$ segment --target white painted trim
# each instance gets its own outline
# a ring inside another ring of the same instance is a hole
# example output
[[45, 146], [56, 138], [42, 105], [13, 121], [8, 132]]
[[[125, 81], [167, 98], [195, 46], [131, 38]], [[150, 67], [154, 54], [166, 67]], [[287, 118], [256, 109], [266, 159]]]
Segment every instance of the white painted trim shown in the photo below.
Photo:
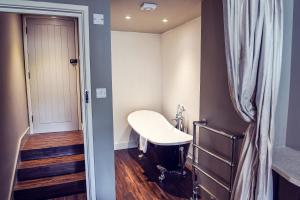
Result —
[[24, 43], [23, 47], [24, 51], [25, 69], [25, 75], [27, 100], [28, 115], [30, 130], [30, 134], [33, 134], [33, 130], [32, 113], [32, 107], [31, 96], [30, 83], [29, 72], [29, 68], [28, 59], [29, 61], [28, 54], [28, 50], [27, 52], [28, 46], [26, 30], [27, 23], [26, 22], [26, 17], [23, 17], [22, 22], [23, 20], [23, 43]]
[[59, 3], [39, 2], [35, 1], [19, 0], [0, 0], [0, 11], [6, 12], [8, 11], [13, 13], [30, 14], [52, 15], [63, 16], [67, 16], [74, 17], [75, 13], [78, 17], [78, 14], [82, 14], [83, 12], [88, 11], [88, 6]]
[[[87, 193], [87, 198], [90, 200], [96, 200], [95, 179], [94, 159], [93, 136], [92, 116], [91, 89], [90, 59], [89, 27], [89, 15], [88, 6], [57, 3], [40, 2], [36, 2], [24, 0], [0, 0], [0, 11], [6, 12], [26, 14], [51, 15], [66, 17], [74, 17], [78, 19], [79, 46], [79, 50], [81, 53], [80, 66], [82, 66], [82, 72], [80, 76], [82, 88], [81, 87], [82, 96], [81, 94], [82, 102], [82, 123], [84, 124], [83, 131], [84, 135], [85, 161]], [[84, 90], [89, 91], [89, 96], [90, 102], [86, 104], [84, 100]]]
[[[83, 130], [82, 119], [81, 99], [81, 88], [80, 79], [81, 67], [80, 63], [77, 63], [76, 67], [75, 65], [76, 71], [76, 81], [77, 99], [77, 104], [78, 120], [78, 124], [79, 130]], [[74, 19], [74, 26], [75, 36], [74, 34], [75, 42], [75, 53], [76, 59], [80, 60], [80, 56], [78, 44], [79, 43], [78, 32], [78, 25], [77, 20]]]
[[128, 141], [130, 142], [125, 142], [115, 143], [114, 146], [114, 150], [120, 150], [124, 149], [137, 148], [138, 146], [137, 142], [135, 141]]
[[[81, 78], [81, 85], [86, 87], [81, 87], [82, 109], [82, 114], [83, 132], [88, 134], [84, 134], [84, 144], [85, 152], [89, 152], [85, 154], [86, 172], [86, 176], [89, 181], [87, 181], [87, 189], [88, 199], [96, 200], [95, 175], [95, 171], [94, 166], [95, 168], [94, 155], [94, 149], [93, 145], [94, 143], [93, 136], [92, 111], [91, 80], [90, 63], [89, 30], [89, 16], [88, 7], [86, 7], [86, 10], [82, 13], [82, 17], [78, 17], [78, 26], [79, 40], [79, 44], [85, 44], [83, 45], [79, 45], [79, 52], [81, 52], [80, 66], [84, 69], [80, 74]], [[85, 101], [85, 96], [84, 94], [85, 90], [89, 91], [89, 96], [90, 102], [86, 104]]]
[[18, 158], [20, 150], [21, 144], [21, 142], [24, 137], [27, 133], [30, 133], [30, 127], [27, 127], [23, 133], [22, 133], [20, 138], [19, 139], [17, 143], [17, 148], [14, 162], [13, 169], [13, 173], [11, 177], [12, 177], [11, 179], [9, 191], [9, 195], [11, 195], [13, 190], [16, 173], [16, 170], [18, 162]]

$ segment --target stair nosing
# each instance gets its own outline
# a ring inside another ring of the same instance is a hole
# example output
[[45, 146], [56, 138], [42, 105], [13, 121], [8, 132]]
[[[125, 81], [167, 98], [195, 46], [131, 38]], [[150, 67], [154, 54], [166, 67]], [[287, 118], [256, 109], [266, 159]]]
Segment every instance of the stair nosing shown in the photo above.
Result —
[[22, 152], [35, 151], [49, 149], [55, 148], [59, 148], [70, 147], [77, 146], [81, 145], [79, 146], [84, 146], [84, 143], [79, 143], [77, 144], [64, 145], [60, 146], [50, 146], [41, 148], [37, 148], [23, 149], [19, 150]]
[[[83, 181], [85, 181], [85, 172], [78, 172], [80, 173], [76, 173], [64, 175], [50, 177], [35, 179], [31, 180], [21, 181], [17, 182], [15, 186], [14, 191], [30, 190], [31, 189], [44, 187], [48, 187], [56, 185], [64, 184], [69, 183]], [[47, 184], [41, 185], [31, 184], [29, 183], [40, 181], [45, 181], [49, 180], [58, 179], [64, 177], [69, 177], [75, 174], [78, 176], [73, 178], [67, 179], [63, 179], [63, 181], [59, 182], [50, 182]], [[20, 184], [27, 184], [25, 183], [29, 184], [27, 186], [21, 185], [20, 187]]]
[[21, 161], [37, 160], [39, 159], [52, 158], [66, 156], [82, 154], [84, 154], [84, 145], [82, 144], [75, 144], [77, 145], [62, 146], [45, 148], [37, 149], [21, 150], [20, 155]]
[[[85, 161], [84, 154], [76, 154], [74, 155], [68, 155], [56, 157], [51, 157], [38, 159], [22, 161], [19, 164], [17, 168], [19, 170], [34, 168], [41, 167], [51, 166], [61, 164], [77, 162]], [[53, 160], [53, 162], [52, 162], [47, 163], [43, 165], [41, 164], [47, 160]], [[68, 160], [68, 158], [75, 157], [77, 156], [80, 156], [80, 158], [77, 158], [73, 160]], [[34, 164], [29, 165], [31, 166], [26, 166], [27, 163], [34, 163], [32, 162], [37, 162]], [[67, 158], [65, 161], [64, 158]]]
[[[81, 180], [81, 181], [67, 183], [49, 186], [47, 187], [31, 188], [33, 189], [24, 190], [14, 191], [14, 199], [19, 200], [37, 200], [54, 199], [62, 197], [64, 197], [77, 194], [86, 193], [86, 184], [85, 180]], [[68, 190], [62, 190], [62, 188], [66, 188]]]

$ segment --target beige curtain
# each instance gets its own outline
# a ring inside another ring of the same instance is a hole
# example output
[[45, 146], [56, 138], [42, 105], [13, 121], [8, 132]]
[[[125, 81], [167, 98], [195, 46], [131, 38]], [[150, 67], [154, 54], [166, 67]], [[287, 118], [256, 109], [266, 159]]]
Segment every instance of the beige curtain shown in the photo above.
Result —
[[224, 17], [225, 39], [227, 65], [229, 84], [232, 100], [235, 107], [240, 116], [247, 122], [249, 122], [249, 126], [245, 132], [245, 136], [231, 198], [233, 200], [263, 200], [272, 199], [272, 175], [271, 171], [272, 159], [272, 141], [274, 133], [274, 116], [277, 100], [277, 95], [279, 86], [281, 67], [283, 23], [283, 9], [282, 0], [223, 0]]

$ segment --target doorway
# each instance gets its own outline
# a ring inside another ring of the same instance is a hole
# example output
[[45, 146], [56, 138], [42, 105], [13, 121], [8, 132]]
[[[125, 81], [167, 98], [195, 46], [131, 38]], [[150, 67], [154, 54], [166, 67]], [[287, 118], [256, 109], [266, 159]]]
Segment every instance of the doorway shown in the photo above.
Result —
[[[23, 18], [23, 39], [24, 46], [26, 79], [27, 94], [28, 110], [27, 114], [29, 115], [31, 133], [20, 147], [20, 159], [17, 165], [16, 178], [16, 182], [14, 186], [13, 197], [16, 200], [35, 199], [46, 199], [62, 197], [75, 198], [79, 196], [84, 200], [86, 189], [85, 166], [83, 136], [81, 128], [80, 83], [79, 79], [80, 67], [77, 61], [79, 56], [77, 50], [78, 39], [77, 41], [76, 19], [51, 16], [9, 14], [8, 17], [15, 16], [19, 19]], [[19, 26], [16, 32], [20, 32], [22, 28]], [[50, 193], [46, 191], [53, 191]]]
[[[0, 11], [3, 12], [31, 15], [53, 16], [62, 17], [71, 17], [75, 18], [78, 22], [78, 51], [80, 52], [81, 56], [79, 60], [79, 66], [81, 66], [81, 72], [79, 75], [80, 89], [79, 93], [82, 99], [80, 102], [82, 112], [81, 116], [82, 120], [78, 118], [78, 122], [83, 121], [82, 122], [82, 128], [84, 145], [85, 159], [85, 177], [87, 181], [87, 195], [88, 199], [96, 199], [95, 194], [94, 160], [92, 126], [92, 113], [91, 102], [88, 100], [91, 99], [90, 90], [91, 90], [90, 75], [90, 64], [89, 43], [88, 6], [82, 6], [66, 4], [44, 3], [38, 3], [32, 4], [32, 2], [26, 1], [14, 1], [12, 2], [4, 2], [0, 3]], [[80, 128], [79, 122], [76, 129]], [[79, 110], [77, 107], [77, 111]]]
[[[178, 104], [184, 106], [184, 128], [186, 132], [181, 134], [192, 134], [193, 122], [199, 119], [200, 71], [201, 0], [182, 1], [178, 0], [168, 1], [159, 0], [148, 2], [133, 0], [126, 0], [122, 1], [111, 0], [111, 35], [112, 65], [114, 128], [115, 155], [116, 169], [116, 192], [117, 199], [125, 199], [129, 198], [136, 199], [189, 199], [192, 195], [192, 183], [191, 172], [187, 164], [185, 176], [178, 176], [167, 172], [166, 163], [174, 158], [175, 160], [180, 157], [176, 152], [168, 154], [168, 161], [163, 164], [154, 161], [155, 153], [150, 151], [153, 144], [148, 137], [145, 149], [141, 148], [139, 136], [128, 122], [128, 117], [133, 111], [150, 110], [156, 112], [164, 121], [173, 123], [172, 119], [176, 118]], [[139, 121], [139, 125], [152, 127], [156, 130], [152, 134], [157, 134], [160, 128], [148, 124], [151, 120], [145, 121]], [[160, 176], [161, 165], [165, 170], [167, 176]], [[176, 161], [174, 166], [186, 167]], [[158, 148], [166, 148], [155, 143]], [[163, 157], [160, 152], [157, 157]], [[143, 155], [138, 151], [142, 149]], [[178, 13], [185, 13], [179, 16]]]

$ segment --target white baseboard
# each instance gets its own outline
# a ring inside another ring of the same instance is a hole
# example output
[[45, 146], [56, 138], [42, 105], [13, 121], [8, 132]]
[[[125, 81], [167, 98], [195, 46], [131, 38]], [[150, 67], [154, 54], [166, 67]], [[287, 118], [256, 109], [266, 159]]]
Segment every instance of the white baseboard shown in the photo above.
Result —
[[14, 182], [15, 174], [18, 162], [18, 158], [20, 150], [21, 142], [24, 137], [27, 133], [30, 134], [30, 127], [27, 127], [23, 133], [22, 133], [20, 138], [19, 139], [17, 143], [17, 149], [16, 153], [15, 158], [13, 169], [13, 172], [11, 177], [13, 178], [11, 178], [10, 187], [9, 194], [12, 195], [13, 188], [14, 186]]
[[118, 150], [127, 149], [134, 148], [138, 147], [138, 143], [137, 145], [136, 141], [128, 141], [130, 142], [125, 142], [115, 143], [114, 146], [114, 150]]

